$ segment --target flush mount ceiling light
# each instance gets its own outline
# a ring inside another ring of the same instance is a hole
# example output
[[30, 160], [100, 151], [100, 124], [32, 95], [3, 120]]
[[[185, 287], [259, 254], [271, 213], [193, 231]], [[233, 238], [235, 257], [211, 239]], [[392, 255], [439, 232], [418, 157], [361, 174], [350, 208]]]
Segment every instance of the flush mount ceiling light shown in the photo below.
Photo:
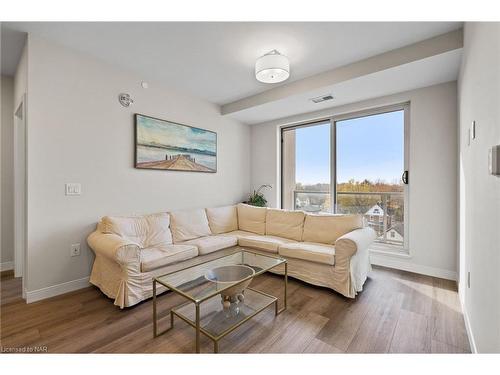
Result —
[[288, 58], [285, 56], [280, 54], [276, 49], [258, 58], [255, 65], [255, 75], [257, 80], [264, 83], [276, 83], [284, 81], [289, 78], [290, 74], [290, 68]]

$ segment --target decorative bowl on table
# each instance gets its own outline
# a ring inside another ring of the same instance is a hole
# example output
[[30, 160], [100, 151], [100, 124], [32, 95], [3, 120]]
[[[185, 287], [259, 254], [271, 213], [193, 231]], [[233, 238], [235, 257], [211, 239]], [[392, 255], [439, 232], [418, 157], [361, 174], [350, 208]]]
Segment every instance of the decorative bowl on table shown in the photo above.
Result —
[[221, 302], [227, 317], [239, 314], [240, 310], [238, 304], [244, 302], [244, 291], [251, 282], [255, 273], [254, 269], [245, 265], [229, 265], [227, 266], [221, 266], [208, 271], [205, 274], [205, 278], [209, 281], [215, 283], [218, 290], [224, 288], [241, 280], [248, 278], [245, 282], [233, 286], [221, 292]]

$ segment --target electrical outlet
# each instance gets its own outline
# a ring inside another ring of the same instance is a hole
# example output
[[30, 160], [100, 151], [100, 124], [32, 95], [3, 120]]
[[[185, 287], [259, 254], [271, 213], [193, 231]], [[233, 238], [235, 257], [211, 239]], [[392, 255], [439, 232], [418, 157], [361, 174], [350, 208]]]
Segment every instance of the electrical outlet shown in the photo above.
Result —
[[76, 243], [71, 245], [70, 253], [71, 257], [78, 256], [80, 256], [80, 243]]

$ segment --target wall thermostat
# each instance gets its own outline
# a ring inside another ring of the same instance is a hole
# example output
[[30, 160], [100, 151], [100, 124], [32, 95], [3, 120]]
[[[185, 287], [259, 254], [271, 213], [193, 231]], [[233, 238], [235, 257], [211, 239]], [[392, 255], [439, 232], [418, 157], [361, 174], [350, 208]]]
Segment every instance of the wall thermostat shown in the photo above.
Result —
[[497, 145], [492, 147], [489, 151], [489, 170], [490, 174], [497, 176], [500, 176], [500, 145]]

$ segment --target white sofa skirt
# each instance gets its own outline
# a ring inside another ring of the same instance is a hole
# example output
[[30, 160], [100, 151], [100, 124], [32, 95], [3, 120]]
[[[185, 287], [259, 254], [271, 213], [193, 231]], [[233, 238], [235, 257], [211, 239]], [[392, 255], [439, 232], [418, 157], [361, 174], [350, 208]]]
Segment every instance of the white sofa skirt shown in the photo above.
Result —
[[[127, 262], [126, 266], [97, 253], [90, 279], [91, 283], [101, 289], [104, 294], [114, 300], [114, 304], [122, 308], [132, 306], [142, 301], [152, 297], [152, 278], [226, 255], [241, 251], [241, 247], [236, 246], [163, 267], [147, 272], [141, 272], [139, 262]], [[296, 259], [288, 258], [288, 275], [314, 285], [333, 289], [347, 297], [352, 298], [361, 290], [371, 268], [368, 250], [364, 249], [358, 252], [348, 260], [343, 262], [336, 261], [335, 266]], [[277, 274], [284, 274], [284, 265], [271, 270]], [[168, 289], [157, 284], [157, 292], [162, 293]], [[264, 254], [269, 254], [264, 251], [249, 249]]]

